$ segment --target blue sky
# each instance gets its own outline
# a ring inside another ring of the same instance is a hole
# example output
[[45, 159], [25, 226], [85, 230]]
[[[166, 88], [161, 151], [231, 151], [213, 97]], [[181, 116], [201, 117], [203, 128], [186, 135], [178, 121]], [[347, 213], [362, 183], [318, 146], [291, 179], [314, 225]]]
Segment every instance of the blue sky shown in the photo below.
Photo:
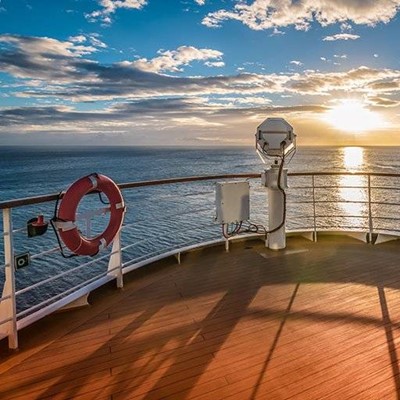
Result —
[[400, 79], [399, 22], [400, 0], [224, 0], [0, 0], [0, 144], [199, 145], [251, 145], [257, 125], [268, 116], [283, 116], [294, 126], [301, 145], [362, 144], [400, 145]]

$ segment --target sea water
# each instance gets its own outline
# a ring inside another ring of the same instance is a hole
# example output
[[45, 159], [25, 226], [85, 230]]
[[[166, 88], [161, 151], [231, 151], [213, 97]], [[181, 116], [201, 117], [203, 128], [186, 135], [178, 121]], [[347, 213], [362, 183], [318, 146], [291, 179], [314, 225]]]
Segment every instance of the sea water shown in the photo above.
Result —
[[[185, 176], [250, 172], [260, 172], [264, 167], [253, 148], [170, 148], [112, 147], [0, 147], [0, 201], [62, 191], [76, 179], [93, 172], [101, 173], [109, 176], [117, 182], [127, 182]], [[381, 172], [400, 172], [400, 153], [398, 147], [367, 147], [361, 148], [347, 147], [299, 147], [289, 166], [290, 171], [297, 172], [320, 171]]]
[[[77, 179], [94, 172], [109, 176], [118, 183], [190, 176], [245, 173], [259, 173], [266, 167], [252, 148], [164, 148], [160, 149], [137, 147], [0, 147], [0, 201], [61, 192]], [[128, 208], [125, 219], [126, 228], [122, 233], [122, 245], [133, 245], [123, 253], [124, 263], [137, 262], [149, 256], [160, 254], [171, 249], [221, 237], [220, 228], [212, 221], [215, 215], [213, 182], [191, 183], [132, 189], [123, 192]], [[400, 157], [399, 148], [379, 147], [356, 148], [352, 147], [300, 147], [288, 166], [289, 172], [375, 172], [400, 173]], [[89, 278], [95, 279], [107, 269], [107, 259], [50, 282], [18, 297], [18, 309], [23, 310], [61, 292], [67, 288], [75, 287]], [[17, 289], [22, 289], [62, 272], [70, 270], [83, 262], [90, 262], [91, 257], [80, 257], [65, 259], [57, 252], [32, 260], [30, 267], [16, 271]], [[321, 209], [320, 214], [334, 215], [334, 211], [343, 216], [327, 222], [341, 226], [358, 224], [365, 229], [369, 223], [365, 217], [355, 217], [365, 206], [365, 193], [357, 189], [344, 193], [338, 188], [328, 190], [347, 200], [360, 200], [357, 206], [344, 204], [340, 210]], [[57, 247], [57, 240], [50, 228], [44, 237], [28, 238], [24, 229], [14, 235], [15, 252], [36, 254], [46, 248]], [[41, 213], [48, 221], [54, 214], [55, 202], [13, 209], [14, 228], [23, 228], [27, 220]], [[254, 222], [267, 224], [265, 191], [256, 180], [252, 180], [251, 218]], [[295, 201], [288, 213], [289, 218], [298, 221], [291, 228], [301, 228], [312, 223], [308, 205], [295, 206]], [[356, 177], [358, 181], [335, 180], [332, 186], [364, 186], [365, 180]], [[92, 224], [92, 233], [100, 233], [108, 221], [107, 216]], [[383, 192], [377, 195], [396, 202], [398, 191], [390, 194]], [[305, 198], [310, 194], [299, 191], [295, 193], [288, 191], [289, 195], [298, 199]], [[83, 201], [80, 210], [85, 211], [93, 206], [93, 200]], [[4, 279], [4, 260], [0, 264], [0, 280]], [[398, 215], [398, 210], [387, 209], [386, 214]], [[3, 260], [3, 248], [0, 243], [0, 256]], [[325, 224], [321, 217], [321, 227]], [[397, 221], [389, 221], [396, 226]]]

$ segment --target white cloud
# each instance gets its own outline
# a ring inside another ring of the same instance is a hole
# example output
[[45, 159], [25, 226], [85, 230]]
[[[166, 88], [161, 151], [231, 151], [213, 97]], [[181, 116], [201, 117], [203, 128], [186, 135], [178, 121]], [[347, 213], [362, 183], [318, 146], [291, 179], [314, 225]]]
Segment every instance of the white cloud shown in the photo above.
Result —
[[[145, 134], [150, 128], [153, 133], [159, 131], [171, 133], [174, 135], [165, 137], [169, 145], [181, 127], [184, 143], [190, 142], [191, 135], [211, 136], [215, 139], [220, 135], [224, 136], [225, 132], [221, 132], [221, 128], [228, 127], [227, 137], [233, 139], [237, 132], [243, 131], [243, 124], [253, 125], [268, 113], [273, 115], [285, 113], [287, 115], [317, 115], [327, 110], [327, 106], [319, 105], [297, 105], [285, 107], [276, 107], [264, 103], [260, 105], [255, 104], [251, 107], [245, 107], [233, 105], [227, 107], [223, 104], [213, 104], [202, 98], [183, 99], [179, 98], [162, 98], [127, 102], [94, 111], [83, 111], [69, 107], [57, 106], [46, 106], [11, 108], [0, 110], [0, 141], [8, 141], [5, 137], [12, 127], [13, 134], [35, 132], [34, 142], [39, 134], [44, 134], [43, 139], [50, 139], [49, 134], [56, 134], [57, 138], [67, 135], [69, 142], [75, 138], [74, 143], [82, 140], [82, 135], [91, 138], [99, 132], [110, 135], [109, 143], [118, 143], [118, 133], [132, 135], [132, 124], [135, 128], [134, 138], [137, 138], [138, 130], [144, 129]], [[158, 145], [161, 138], [157, 135], [147, 135], [156, 138]]]
[[373, 96], [372, 97], [368, 97], [366, 98], [366, 102], [376, 107], [396, 107], [400, 106], [400, 101], [395, 99], [385, 97]]
[[344, 33], [340, 33], [342, 34], [336, 34], [331, 36], [327, 36], [323, 38], [323, 41], [327, 41], [348, 40], [355, 40], [360, 38], [360, 36], [359, 35]]
[[293, 92], [303, 95], [325, 95], [336, 94], [340, 92], [346, 93], [350, 91], [353, 92], [372, 94], [380, 92], [397, 91], [400, 89], [400, 71], [388, 69], [374, 69], [362, 66], [345, 72], [334, 72], [328, 73], [312, 72], [291, 76], [289, 80], [284, 83], [285, 90]]
[[212, 122], [207, 119], [191, 116], [189, 115], [185, 117], [173, 118], [169, 120], [175, 125], [180, 126], [189, 126], [210, 127], [219, 127], [224, 125], [218, 122]]
[[[29, 98], [32, 103], [47, 101], [53, 102], [62, 101], [74, 102], [89, 101], [125, 101], [131, 99], [149, 99], [178, 96], [188, 98], [193, 96], [226, 97], [265, 97], [270, 94], [283, 95], [342, 96], [349, 92], [360, 95], [377, 96], [387, 98], [390, 92], [396, 102], [400, 92], [400, 70], [392, 69], [375, 69], [363, 66], [343, 72], [323, 72], [308, 70], [296, 73], [239, 73], [229, 76], [216, 75], [212, 76], [169, 76], [163, 71], [178, 71], [193, 61], [210, 62], [221, 62], [222, 52], [210, 49], [199, 49], [189, 46], [183, 46], [175, 50], [167, 51], [160, 51], [158, 56], [151, 60], [144, 59], [107, 65], [91, 60], [84, 56], [97, 49], [85, 44], [46, 38], [0, 35], [0, 42], [5, 43], [0, 49], [0, 71], [14, 77], [16, 86], [5, 88], [5, 92], [15, 97]], [[340, 61], [340, 57], [329, 59], [322, 57], [322, 62]], [[234, 104], [239, 104], [237, 99]]]
[[98, 0], [100, 6], [104, 8], [97, 10], [85, 15], [85, 16], [90, 22], [94, 22], [98, 20], [102, 21], [106, 26], [112, 22], [111, 15], [115, 13], [117, 9], [121, 8], [130, 9], [141, 9], [147, 4], [147, 0]]
[[0, 43], [6, 43], [9, 52], [0, 52], [0, 70], [8, 73], [17, 78], [40, 79], [48, 80], [54, 84], [61, 82], [71, 81], [72, 76], [78, 79], [78, 68], [76, 63], [88, 63], [93, 64], [93, 61], [85, 60], [83, 57], [99, 50], [92, 45], [83, 44], [75, 41], [60, 41], [55, 39], [44, 37], [30, 37], [11, 35], [0, 35]]
[[[199, 49], [192, 46], [182, 46], [174, 50], [158, 51], [159, 56], [149, 60], [146, 58], [141, 58], [132, 62], [125, 62], [124, 65], [130, 65], [143, 71], [152, 72], [178, 72], [182, 71], [182, 66], [187, 66], [193, 61], [206, 61], [206, 66], [223, 67], [224, 63], [221, 60], [223, 53], [217, 50], [203, 48], [205, 49]], [[216, 60], [211, 63], [209, 60]]]
[[315, 21], [324, 26], [336, 23], [342, 23], [342, 29], [349, 29], [350, 23], [375, 26], [379, 22], [386, 23], [395, 17], [400, 7], [400, 0], [382, 0], [378, 1], [368, 0], [347, 1], [343, 0], [304, 0], [300, 1], [286, 0], [254, 0], [249, 4], [241, 0], [236, 2], [235, 6], [231, 10], [222, 9], [209, 13], [201, 22], [208, 27], [219, 27], [225, 20], [237, 20], [252, 29], [256, 30], [273, 29], [279, 27], [285, 27], [293, 25], [297, 30], [307, 30], [312, 22]]
[[241, 96], [235, 97], [219, 96], [214, 98], [208, 99], [208, 105], [215, 105], [220, 107], [222, 106], [230, 108], [235, 107], [241, 107], [239, 108], [248, 107], [261, 106], [270, 104], [272, 101], [269, 99], [262, 96]]
[[340, 54], [342, 55], [338, 54], [334, 54], [334, 56], [332, 57], [336, 58], [347, 59], [347, 55], [345, 54]]
[[347, 31], [351, 31], [352, 29], [352, 25], [347, 22], [343, 22], [340, 26], [340, 28], [342, 32]]
[[195, 0], [196, 3], [201, 6], [204, 5], [205, 5], [205, 0]]
[[296, 60], [292, 60], [291, 62], [290, 60], [290, 64], [297, 65], [295, 66], [300, 66], [305, 65], [300, 61]]
[[68, 38], [68, 40], [74, 43], [82, 43], [86, 41], [86, 37], [83, 35], [78, 35], [76, 36], [72, 36]]
[[206, 61], [205, 64], [206, 66], [210, 67], [214, 67], [218, 68], [226, 66], [224, 65], [226, 64], [222, 61], [213, 61], [215, 62], [210, 61]]
[[80, 34], [82, 35], [73, 36], [69, 37], [68, 40], [73, 43], [81, 43], [90, 42], [94, 47], [101, 48], [107, 48], [107, 45], [99, 39], [100, 35], [96, 33], [92, 33], [87, 35]]
[[324, 57], [320, 57], [320, 60], [325, 61], [326, 61], [328, 60]]
[[280, 30], [276, 27], [274, 27], [273, 32], [268, 36], [278, 36], [283, 35], [286, 33]]
[[379, 56], [379, 55], [375, 53], [373, 56], [375, 57], [373, 58], [378, 58]]
[[8, 43], [17, 47], [24, 52], [33, 55], [33, 54], [45, 56], [45, 55], [54, 56], [56, 55], [68, 57], [86, 55], [97, 51], [96, 47], [78, 44], [77, 44], [72, 41], [61, 41], [46, 37], [28, 37], [13, 35], [0, 35], [0, 42]]

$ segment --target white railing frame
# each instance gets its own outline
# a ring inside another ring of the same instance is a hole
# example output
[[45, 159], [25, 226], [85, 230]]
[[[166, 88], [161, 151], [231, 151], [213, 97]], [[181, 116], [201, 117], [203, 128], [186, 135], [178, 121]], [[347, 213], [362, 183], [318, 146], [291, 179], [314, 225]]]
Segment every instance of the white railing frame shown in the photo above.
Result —
[[3, 288], [2, 298], [6, 298], [0, 302], [0, 320], [6, 320], [7, 322], [0, 325], [0, 338], [8, 337], [9, 349], [18, 349], [18, 339], [17, 320], [15, 286], [15, 275], [13, 237], [12, 210], [9, 207], [3, 210], [3, 229], [4, 233], [3, 237], [4, 243], [5, 275], [5, 280]]
[[372, 211], [371, 192], [371, 177], [372, 176], [368, 175], [368, 217], [369, 231], [368, 235], [369, 241], [369, 243], [372, 243], [373, 233], [373, 220]]
[[312, 175], [312, 194], [313, 212], [313, 241], [316, 242], [317, 242], [317, 234], [316, 215], [316, 209], [315, 190], [315, 175]]
[[[18, 348], [18, 330], [23, 328], [51, 313], [67, 305], [108, 282], [115, 280], [118, 288], [123, 288], [123, 275], [129, 272], [164, 258], [174, 255], [180, 259], [181, 253], [204, 246], [225, 243], [224, 239], [216, 239], [206, 242], [197, 243], [171, 249], [167, 251], [161, 250], [161, 254], [149, 253], [136, 259], [122, 263], [122, 252], [142, 242], [141, 241], [121, 247], [121, 229], [113, 243], [112, 249], [109, 254], [90, 261], [73, 268], [69, 271], [61, 273], [61, 277], [81, 268], [85, 265], [90, 264], [109, 257], [107, 271], [89, 279], [51, 298], [45, 300], [43, 304], [50, 303], [37, 311], [37, 305], [32, 307], [33, 313], [29, 313], [29, 309], [17, 314], [16, 305], [16, 296], [57, 277], [57, 276], [39, 282], [16, 292], [15, 285], [15, 275], [13, 233], [23, 231], [25, 227], [13, 231], [12, 214], [12, 207], [3, 206], [3, 231], [5, 262], [5, 279], [2, 296], [0, 300], [0, 339], [8, 337], [9, 348], [14, 349]], [[322, 174], [318, 173], [310, 173], [306, 174], [290, 174], [290, 175], [311, 177], [311, 186], [303, 186], [312, 189], [312, 201], [307, 200], [299, 203], [312, 203], [312, 227], [305, 228], [301, 231], [312, 232], [313, 240], [317, 242], [317, 235], [319, 231], [327, 231], [325, 227], [319, 229], [317, 224], [319, 216], [316, 211], [316, 204], [325, 202], [317, 199], [316, 190], [327, 186], [316, 185], [315, 177]], [[242, 176], [223, 176], [180, 178], [171, 180], [125, 184], [121, 185], [124, 189], [142, 186], [149, 186], [163, 184], [168, 184], [220, 179], [247, 177], [247, 179], [256, 178], [258, 174], [242, 174]], [[362, 203], [368, 203], [368, 216], [361, 218], [368, 218], [368, 240], [371, 244], [374, 232], [372, 204], [372, 193], [371, 174], [359, 174], [367, 176], [368, 182], [367, 186], [347, 186], [351, 188], [366, 189], [368, 200]], [[55, 248], [32, 255], [32, 259], [54, 252]], [[30, 204], [54, 200], [54, 195], [47, 195], [44, 201], [34, 201]], [[354, 175], [346, 173], [323, 173], [323, 175]], [[386, 174], [379, 174], [384, 175], [400, 177], [400, 175]], [[18, 316], [29, 314], [18, 320]], [[90, 231], [90, 222], [87, 222], [87, 227]], [[399, 190], [396, 186], [389, 188]], [[344, 187], [338, 185], [328, 187]], [[297, 228], [292, 232], [299, 232]], [[127, 225], [122, 228], [127, 228], [131, 225]]]

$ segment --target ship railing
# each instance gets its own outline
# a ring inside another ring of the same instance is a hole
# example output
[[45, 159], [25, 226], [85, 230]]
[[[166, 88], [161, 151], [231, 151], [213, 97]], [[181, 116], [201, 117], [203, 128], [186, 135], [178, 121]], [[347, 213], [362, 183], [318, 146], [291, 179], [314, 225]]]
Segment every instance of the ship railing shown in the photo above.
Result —
[[[60, 250], [55, 239], [49, 241], [49, 234], [31, 239], [26, 239], [26, 216], [41, 213], [50, 218], [59, 193], [1, 202], [0, 207], [3, 212], [3, 246], [0, 250], [4, 259], [2, 267], [3, 277], [3, 291], [0, 300], [0, 339], [8, 338], [9, 348], [18, 348], [18, 330], [23, 328], [60, 309], [86, 304], [87, 297], [91, 291], [111, 281], [116, 281], [116, 286], [121, 288], [126, 273], [172, 255], [180, 262], [183, 253], [199, 247], [224, 243], [220, 228], [214, 221], [215, 214], [214, 185], [216, 181], [237, 180], [249, 180], [251, 189], [251, 220], [267, 227], [268, 221], [266, 189], [260, 185], [260, 174], [250, 173], [179, 178], [119, 184], [128, 207], [124, 224], [113, 243], [112, 248], [94, 257], [74, 257], [66, 260], [60, 256]], [[389, 238], [400, 236], [400, 215], [399, 210], [400, 174], [370, 173], [321, 172], [317, 173], [290, 173], [287, 194], [287, 233], [300, 233], [315, 241], [321, 232], [346, 232], [369, 243], [378, 243]], [[106, 212], [104, 205], [97, 210], [80, 212], [79, 216], [88, 235], [97, 227], [92, 222], [93, 217]], [[16, 258], [21, 254], [21, 250], [29, 250], [31, 265], [23, 269], [16, 269]], [[259, 234], [262, 240], [266, 235]]]

